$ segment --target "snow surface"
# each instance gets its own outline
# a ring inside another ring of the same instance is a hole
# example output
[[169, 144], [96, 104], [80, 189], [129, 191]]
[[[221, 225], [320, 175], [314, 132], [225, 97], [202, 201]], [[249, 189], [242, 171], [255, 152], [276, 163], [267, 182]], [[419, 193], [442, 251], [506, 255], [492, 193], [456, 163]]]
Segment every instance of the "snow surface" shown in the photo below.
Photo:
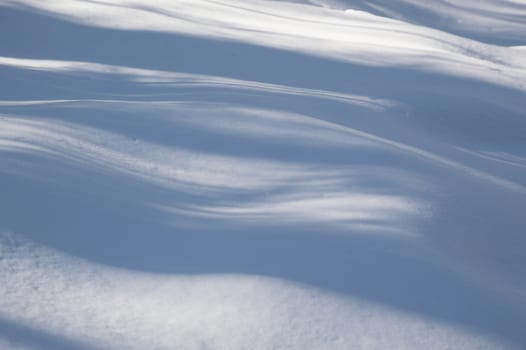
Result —
[[524, 349], [526, 345], [526, 4], [523, 0], [434, 1], [414, 0], [307, 0], [301, 1], [173, 0], [0, 0], [0, 349]]

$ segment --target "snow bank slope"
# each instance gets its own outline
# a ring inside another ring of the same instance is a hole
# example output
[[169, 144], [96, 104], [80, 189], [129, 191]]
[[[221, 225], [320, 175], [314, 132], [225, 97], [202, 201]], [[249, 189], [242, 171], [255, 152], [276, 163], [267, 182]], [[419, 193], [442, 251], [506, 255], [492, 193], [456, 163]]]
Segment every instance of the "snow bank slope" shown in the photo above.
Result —
[[[0, 347], [30, 349], [180, 348], [185, 349], [422, 349], [522, 349], [526, 343], [526, 240], [524, 236], [526, 200], [526, 52], [452, 34], [461, 32], [444, 22], [443, 30], [425, 16], [391, 18], [351, 1], [361, 12], [278, 1], [57, 1], [10, 0], [1, 2], [0, 38], [0, 178]], [[523, 15], [508, 19], [493, 8], [502, 2], [486, 0], [487, 14], [513, 26]], [[390, 2], [392, 9], [408, 14], [403, 2]], [[508, 1], [501, 11], [522, 6]], [[515, 40], [504, 31], [494, 38]], [[474, 9], [469, 0], [457, 6]]]
[[487, 0], [437, 1], [433, 2], [418, 0], [294, 0], [290, 2], [310, 4], [341, 10], [351, 9], [363, 11], [437, 29], [490, 43], [502, 45], [510, 45], [526, 42], [526, 3], [521, 0]]

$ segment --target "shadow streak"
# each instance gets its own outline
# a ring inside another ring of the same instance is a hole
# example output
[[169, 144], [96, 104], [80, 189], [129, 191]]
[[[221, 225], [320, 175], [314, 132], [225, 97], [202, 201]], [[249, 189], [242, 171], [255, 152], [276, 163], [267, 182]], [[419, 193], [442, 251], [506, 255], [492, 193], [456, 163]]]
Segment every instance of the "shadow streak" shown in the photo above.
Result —
[[69, 350], [73, 349], [82, 350], [96, 350], [100, 348], [60, 335], [51, 334], [44, 331], [35, 329], [35, 328], [8, 320], [4, 318], [0, 318], [0, 339], [7, 341], [11, 344], [16, 345], [28, 346], [33, 349], [50, 350]]
[[428, 257], [417, 241], [383, 233], [381, 213], [375, 223], [380, 225], [379, 233], [324, 224], [259, 220], [245, 222], [228, 218], [196, 218], [158, 209], [148, 204], [164, 204], [168, 207], [182, 204], [202, 204], [201, 198], [109, 173], [102, 173], [83, 167], [76, 169], [68, 164], [28, 156], [27, 162], [35, 166], [44, 160], [44, 168], [57, 169], [62, 173], [59, 177], [34, 170], [46, 179], [42, 182], [0, 172], [0, 184], [10, 184], [1, 188], [4, 198], [16, 198], [15, 202], [0, 201], [1, 221], [12, 231], [22, 234], [32, 240], [88, 260], [127, 269], [172, 274], [186, 274], [235, 273], [277, 277], [388, 305], [399, 309], [475, 329], [519, 343], [526, 343], [522, 327], [526, 320], [526, 308], [491, 289], [485, 288], [438, 264]]
[[[346, 295], [370, 300], [403, 310], [439, 319], [525, 344], [526, 307], [489, 288], [484, 287], [435, 262], [420, 250], [420, 241], [380, 234], [357, 228], [351, 230], [331, 225], [258, 220], [243, 223], [226, 216], [218, 219], [204, 218], [160, 210], [155, 205], [173, 208], [207, 204], [210, 198], [154, 184], [86, 164], [70, 162], [41, 155], [1, 151], [0, 156], [0, 221], [11, 231], [75, 256], [99, 263], [135, 270], [183, 274], [238, 273], [278, 277], [312, 285]], [[501, 105], [524, 106], [524, 92], [478, 81], [402, 68], [369, 67], [349, 64], [251, 45], [171, 34], [111, 30], [82, 26], [41, 15], [3, 7], [0, 29], [0, 55], [45, 59], [75, 60], [178, 72], [204, 74], [389, 99], [414, 106], [414, 114], [436, 115], [435, 107], [428, 102], [451, 103], [451, 95], [460, 95], [443, 115], [458, 107], [473, 120], [477, 110], [487, 109], [489, 121], [471, 135], [492, 132], [498, 136], [482, 141], [490, 144], [520, 146], [525, 125], [523, 115], [506, 109]], [[394, 170], [410, 169], [415, 178], [439, 179], [447, 172], [410, 159], [368, 151], [356, 153], [350, 148], [337, 151], [327, 149], [305, 155], [306, 147], [269, 146], [262, 141], [251, 140], [251, 148], [239, 149], [234, 141], [248, 141], [240, 135], [234, 140], [198, 129], [178, 129], [168, 123], [149, 128], [147, 124], [159, 122], [145, 110], [136, 119], [128, 110], [112, 114], [100, 106], [90, 108], [12, 109], [2, 107], [1, 111], [34, 114], [42, 112], [61, 120], [117, 132], [130, 138], [140, 135], [146, 140], [173, 147], [183, 145], [195, 151], [214, 151], [219, 154], [311, 162], [321, 169], [347, 163], [351, 166], [379, 165]], [[95, 76], [79, 78], [46, 72], [36, 73], [2, 67], [1, 73], [13, 84], [0, 86], [1, 99], [92, 98], [116, 94], [129, 95], [168, 94], [168, 99], [182, 99], [174, 87], [146, 86], [119, 79], [109, 80]], [[296, 112], [385, 135], [394, 135], [392, 123], [375, 123], [377, 116], [348, 105], [302, 97], [281, 99], [273, 95], [262, 94], [239, 101], [241, 94], [218, 95], [216, 90], [196, 90], [192, 97], [198, 102], [222, 101]], [[365, 174], [359, 183], [359, 189], [397, 195], [397, 190], [386, 173], [382, 181], [372, 181], [373, 174]], [[48, 347], [60, 348], [63, 344], [51, 336], [29, 334], [30, 330], [14, 325], [0, 326], [25, 334]], [[454, 208], [466, 208], [478, 187], [460, 188], [462, 199]], [[247, 194], [231, 194], [218, 201], [247, 201]], [[404, 192], [414, 200], [430, 194], [414, 189]], [[384, 231], [390, 223], [379, 214], [373, 221]], [[496, 112], [501, 112], [510, 122], [493, 124]], [[139, 121], [133, 127], [121, 126], [123, 119]], [[466, 127], [472, 124], [450, 118], [446, 124], [462, 123]], [[490, 215], [490, 208], [479, 204], [475, 207]], [[452, 140], [459, 142], [467, 134], [462, 132]], [[453, 192], [456, 177], [447, 179]], [[513, 207], [514, 216], [523, 202], [519, 201]], [[452, 205], [458, 197], [439, 202]], [[515, 131], [510, 134], [498, 132], [498, 128]], [[434, 223], [422, 220], [420, 228]], [[441, 227], [453, 228], [455, 222]], [[434, 239], [444, 233], [436, 231]]]

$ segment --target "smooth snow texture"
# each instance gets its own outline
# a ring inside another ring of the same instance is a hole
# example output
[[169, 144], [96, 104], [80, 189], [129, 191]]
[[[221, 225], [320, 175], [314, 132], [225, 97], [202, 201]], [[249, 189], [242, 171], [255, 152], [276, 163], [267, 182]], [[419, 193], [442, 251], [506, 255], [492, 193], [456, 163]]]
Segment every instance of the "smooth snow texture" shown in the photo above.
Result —
[[496, 0], [470, 1], [298, 1], [184, 0], [172, 1], [0, 0], [0, 331], [0, 348], [46, 349], [523, 349], [526, 345], [526, 136], [526, 51], [522, 49], [525, 18], [524, 2]]
[[[142, 349], [154, 346], [158, 348], [275, 349], [297, 348], [314, 349], [324, 348], [347, 349], [350, 343], [358, 348], [377, 349], [406, 349], [409, 345], [442, 350], [454, 345], [467, 349], [506, 349], [503, 345], [459, 331], [453, 327], [407, 315], [386, 307], [354, 298], [347, 298], [278, 279], [231, 274], [205, 275], [199, 277], [175, 276], [129, 272], [89, 264], [34, 245], [9, 233], [2, 233], [2, 255], [0, 281], [8, 284], [2, 282], [0, 308], [13, 310], [11, 314], [2, 313], [0, 324], [8, 335], [0, 345], [10, 348], [21, 346], [40, 348], [115, 348]], [[52, 300], [53, 304], [45, 304], [44, 300]]]

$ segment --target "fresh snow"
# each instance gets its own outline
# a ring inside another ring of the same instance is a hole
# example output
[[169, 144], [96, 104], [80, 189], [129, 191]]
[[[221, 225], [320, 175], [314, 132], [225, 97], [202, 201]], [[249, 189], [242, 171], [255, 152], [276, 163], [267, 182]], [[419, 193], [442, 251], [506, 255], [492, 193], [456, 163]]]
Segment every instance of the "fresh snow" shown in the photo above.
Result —
[[526, 341], [526, 3], [521, 0], [436, 1], [410, 0], [176, 0], [127, 1], [109, 0], [0, 0], [0, 349], [525, 349]]

